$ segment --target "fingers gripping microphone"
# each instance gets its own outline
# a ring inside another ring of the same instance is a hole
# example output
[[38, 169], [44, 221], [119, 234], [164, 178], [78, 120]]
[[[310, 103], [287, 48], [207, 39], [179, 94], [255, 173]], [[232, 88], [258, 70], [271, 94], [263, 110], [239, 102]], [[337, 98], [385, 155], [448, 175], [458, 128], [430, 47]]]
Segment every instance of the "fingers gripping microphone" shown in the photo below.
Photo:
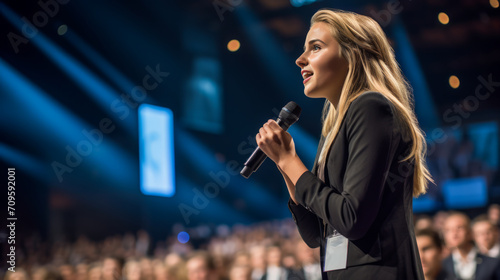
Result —
[[[288, 128], [298, 120], [301, 112], [301, 108], [294, 102], [292, 101], [285, 105], [282, 109], [278, 116], [277, 123], [285, 132]], [[258, 146], [245, 163], [243, 168], [240, 173], [244, 178], [249, 178], [251, 174], [257, 170], [267, 157], [267, 156]]]

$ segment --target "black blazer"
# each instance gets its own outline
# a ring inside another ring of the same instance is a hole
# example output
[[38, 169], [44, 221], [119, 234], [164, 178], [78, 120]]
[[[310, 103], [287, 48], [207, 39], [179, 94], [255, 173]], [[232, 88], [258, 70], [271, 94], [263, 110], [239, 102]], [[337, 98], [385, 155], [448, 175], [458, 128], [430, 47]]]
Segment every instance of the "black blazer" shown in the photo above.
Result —
[[[500, 280], [500, 259], [496, 258], [492, 258], [478, 253], [476, 255], [476, 262], [477, 262], [475, 275], [474, 280]], [[456, 277], [452, 255], [443, 260], [443, 269], [446, 275], [446, 280], [458, 280], [457, 275]]]
[[321, 246], [322, 264], [324, 261], [325, 236], [329, 236], [335, 229], [349, 240], [348, 246], [347, 269], [332, 271], [323, 274], [323, 279], [424, 279], [414, 233], [412, 207], [413, 173], [413, 165], [408, 163], [399, 163], [405, 156], [409, 150], [411, 139], [400, 121], [396, 118], [393, 105], [381, 93], [365, 92], [352, 102], [347, 111], [337, 136], [328, 153], [325, 169], [325, 183], [316, 176], [318, 156], [323, 145], [323, 137], [320, 142], [313, 172], [306, 171], [297, 181], [295, 195], [298, 205], [289, 200], [289, 206], [302, 238], [312, 248]]

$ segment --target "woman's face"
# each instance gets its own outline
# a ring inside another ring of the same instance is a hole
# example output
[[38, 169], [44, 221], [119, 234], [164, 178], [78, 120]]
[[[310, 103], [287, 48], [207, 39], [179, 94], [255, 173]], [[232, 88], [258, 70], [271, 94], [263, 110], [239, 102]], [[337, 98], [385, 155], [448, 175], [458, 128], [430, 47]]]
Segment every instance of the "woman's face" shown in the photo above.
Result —
[[301, 72], [303, 79], [305, 95], [311, 98], [326, 98], [336, 106], [340, 97], [341, 90], [348, 72], [348, 62], [341, 56], [340, 47], [337, 41], [333, 37], [327, 24], [322, 22], [319, 22], [312, 25], [307, 35], [304, 47], [304, 53], [296, 60], [296, 64], [301, 68]]

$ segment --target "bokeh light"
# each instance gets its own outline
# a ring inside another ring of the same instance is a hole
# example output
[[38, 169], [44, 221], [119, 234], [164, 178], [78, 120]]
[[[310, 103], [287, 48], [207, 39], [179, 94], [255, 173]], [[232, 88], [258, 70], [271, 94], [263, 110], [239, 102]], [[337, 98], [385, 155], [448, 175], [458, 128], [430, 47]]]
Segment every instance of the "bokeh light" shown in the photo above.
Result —
[[184, 243], [183, 244], [188, 242], [190, 238], [189, 234], [187, 232], [181, 231], [180, 233], [179, 231], [177, 238], [180, 243]]
[[438, 18], [439, 22], [444, 25], [448, 24], [449, 22], [449, 17], [446, 13], [442, 12], [440, 14], [439, 12]]
[[59, 26], [57, 31], [58, 35], [62, 35], [61, 36], [65, 34], [67, 31], [68, 30], [67, 25], [63, 24], [64, 25]]
[[241, 45], [239, 41], [235, 39], [234, 39], [230, 41], [229, 41], [227, 45], [228, 50], [232, 52], [234, 52], [238, 51]]
[[497, 0], [490, 0], [489, 3], [490, 1], [490, 5], [494, 8], [498, 8], [499, 6], [499, 1]]
[[459, 87], [460, 83], [460, 81], [458, 77], [454, 75], [452, 75], [451, 77], [450, 75], [449, 82], [450, 86], [455, 89]]

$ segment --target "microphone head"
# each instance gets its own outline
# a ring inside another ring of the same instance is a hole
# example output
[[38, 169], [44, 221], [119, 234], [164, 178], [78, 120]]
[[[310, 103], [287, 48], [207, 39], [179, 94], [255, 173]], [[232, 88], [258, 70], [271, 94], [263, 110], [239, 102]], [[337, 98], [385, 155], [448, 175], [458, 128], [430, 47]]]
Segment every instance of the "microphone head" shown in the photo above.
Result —
[[290, 126], [298, 120], [301, 113], [301, 108], [299, 105], [292, 101], [291, 101], [285, 105], [282, 109], [279, 115], [279, 118]]

